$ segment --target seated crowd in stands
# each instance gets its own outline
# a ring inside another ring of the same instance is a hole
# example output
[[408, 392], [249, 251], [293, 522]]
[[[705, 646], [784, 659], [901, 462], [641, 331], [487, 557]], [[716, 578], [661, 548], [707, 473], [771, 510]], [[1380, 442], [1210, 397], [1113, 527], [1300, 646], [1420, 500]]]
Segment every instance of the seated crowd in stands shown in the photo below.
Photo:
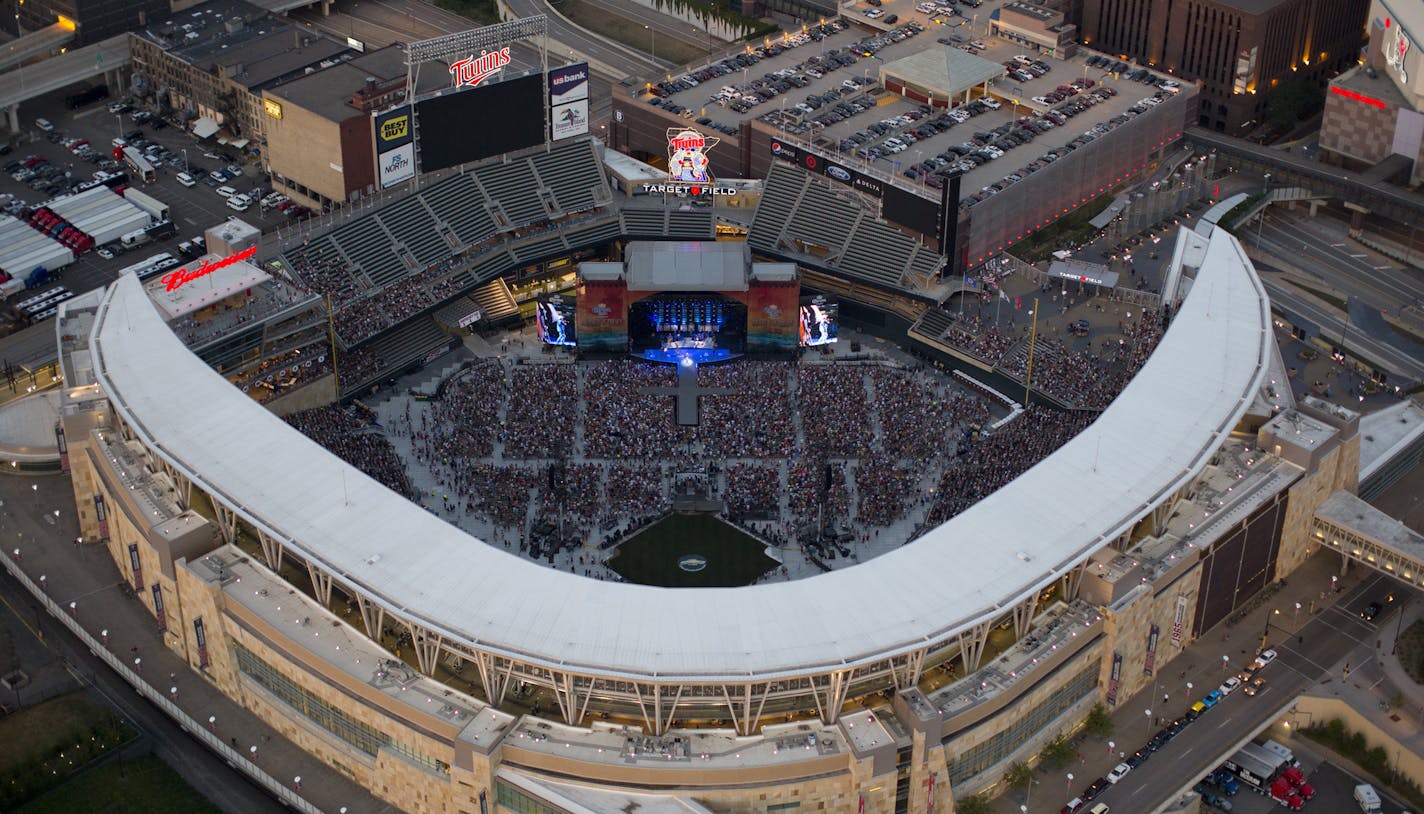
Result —
[[388, 439], [369, 412], [357, 406], [346, 407], [329, 406], [294, 413], [287, 416], [286, 421], [307, 436], [388, 488], [406, 497], [413, 497], [405, 472], [405, 468]]

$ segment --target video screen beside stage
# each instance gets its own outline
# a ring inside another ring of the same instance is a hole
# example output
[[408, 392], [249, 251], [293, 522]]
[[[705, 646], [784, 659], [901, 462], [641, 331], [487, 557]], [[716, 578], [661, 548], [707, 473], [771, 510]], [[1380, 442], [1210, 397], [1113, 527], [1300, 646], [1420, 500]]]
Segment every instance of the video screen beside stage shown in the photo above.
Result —
[[575, 307], [573, 303], [561, 300], [541, 300], [536, 305], [536, 319], [538, 334], [541, 342], [552, 345], [572, 346], [576, 344], [575, 321]]
[[542, 74], [535, 74], [455, 92], [450, 92], [416, 102], [417, 141], [421, 172], [429, 172], [534, 146], [544, 142], [546, 101]]
[[814, 303], [800, 306], [800, 345], [804, 347], [813, 347], [838, 342], [839, 303]]

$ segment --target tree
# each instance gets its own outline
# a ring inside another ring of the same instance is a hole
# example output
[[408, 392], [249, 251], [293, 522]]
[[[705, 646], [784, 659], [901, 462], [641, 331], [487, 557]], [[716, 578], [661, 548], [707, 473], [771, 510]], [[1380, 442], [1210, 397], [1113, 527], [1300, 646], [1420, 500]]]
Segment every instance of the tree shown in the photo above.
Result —
[[1076, 757], [1076, 751], [1070, 739], [1064, 734], [1060, 733], [1043, 747], [1040, 756], [1045, 763], [1055, 770], [1063, 768], [1071, 763]]
[[992, 808], [988, 799], [981, 795], [971, 795], [967, 797], [959, 799], [956, 803], [956, 810], [958, 814], [992, 814]]
[[1029, 788], [1033, 781], [1033, 772], [1030, 766], [1021, 761], [1015, 761], [1008, 766], [1003, 777], [1006, 786], [1017, 791], [1023, 791]]
[[1084, 731], [1091, 736], [1106, 738], [1114, 733], [1114, 724], [1105, 707], [1102, 703], [1097, 703], [1091, 709], [1084, 722]]
[[1265, 108], [1265, 119], [1268, 124], [1287, 132], [1300, 122], [1310, 118], [1324, 108], [1324, 85], [1301, 78], [1292, 78], [1283, 81], [1267, 93]]

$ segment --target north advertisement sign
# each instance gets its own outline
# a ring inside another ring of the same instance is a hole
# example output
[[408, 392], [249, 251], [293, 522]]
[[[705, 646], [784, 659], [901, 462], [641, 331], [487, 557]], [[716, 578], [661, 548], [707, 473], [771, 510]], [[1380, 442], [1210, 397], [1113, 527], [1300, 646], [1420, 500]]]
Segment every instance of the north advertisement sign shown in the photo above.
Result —
[[379, 181], [382, 188], [388, 188], [392, 186], [409, 180], [415, 176], [414, 143], [408, 143], [400, 147], [378, 154]]
[[373, 131], [377, 169], [378, 183], [381, 188], [387, 188], [411, 179], [415, 176], [414, 155], [414, 133], [412, 109], [410, 105], [404, 105], [373, 116]]

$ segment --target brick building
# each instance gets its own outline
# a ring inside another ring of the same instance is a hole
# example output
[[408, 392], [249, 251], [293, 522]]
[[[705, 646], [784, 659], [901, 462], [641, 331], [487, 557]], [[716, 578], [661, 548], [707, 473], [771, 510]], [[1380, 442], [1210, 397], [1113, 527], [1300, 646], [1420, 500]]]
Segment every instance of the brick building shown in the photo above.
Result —
[[1202, 83], [1194, 122], [1198, 125], [1235, 136], [1263, 119], [1268, 91], [1293, 76], [1322, 82], [1357, 61], [1368, 0], [1110, 0], [1084, 0], [1080, 33], [1085, 46]]

